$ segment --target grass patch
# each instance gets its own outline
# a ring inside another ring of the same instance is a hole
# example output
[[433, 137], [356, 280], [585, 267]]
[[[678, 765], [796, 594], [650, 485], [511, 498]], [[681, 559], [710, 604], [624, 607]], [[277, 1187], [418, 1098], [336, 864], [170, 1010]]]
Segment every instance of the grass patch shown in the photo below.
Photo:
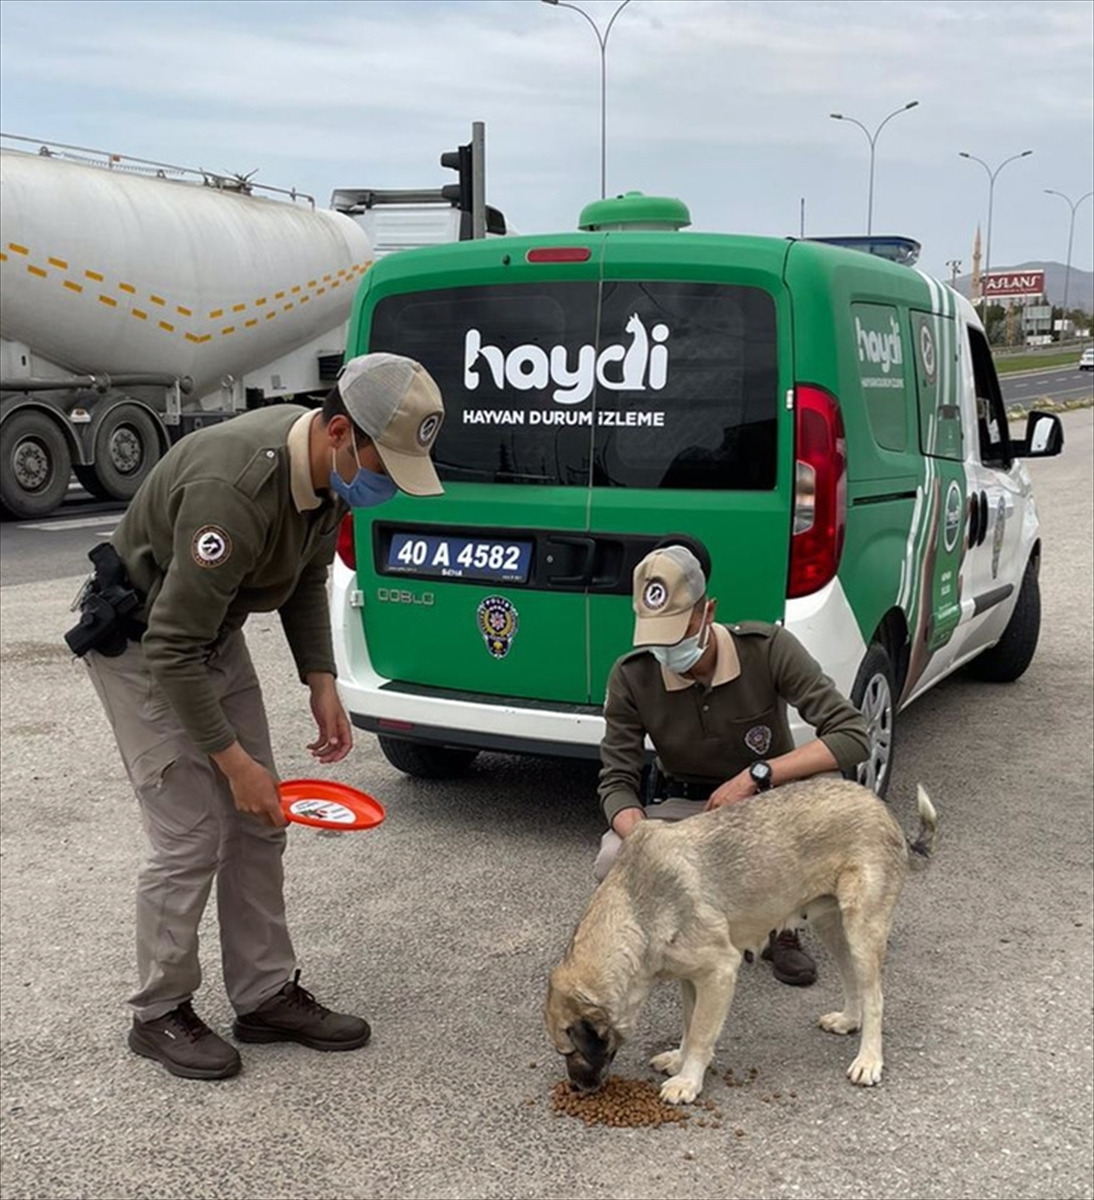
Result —
[[994, 359], [997, 373], [1003, 375], [1015, 372], [1051, 368], [1061, 366], [1078, 365], [1079, 352], [1074, 350], [1060, 352], [997, 357]]

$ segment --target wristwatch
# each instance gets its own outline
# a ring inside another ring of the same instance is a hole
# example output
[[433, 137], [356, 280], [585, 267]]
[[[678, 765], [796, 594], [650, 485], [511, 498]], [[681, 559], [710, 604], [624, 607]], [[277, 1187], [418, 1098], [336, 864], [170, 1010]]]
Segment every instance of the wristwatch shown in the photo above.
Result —
[[749, 769], [749, 774], [756, 787], [758, 792], [764, 792], [770, 789], [773, 783], [771, 766], [768, 762], [761, 760], [752, 764]]

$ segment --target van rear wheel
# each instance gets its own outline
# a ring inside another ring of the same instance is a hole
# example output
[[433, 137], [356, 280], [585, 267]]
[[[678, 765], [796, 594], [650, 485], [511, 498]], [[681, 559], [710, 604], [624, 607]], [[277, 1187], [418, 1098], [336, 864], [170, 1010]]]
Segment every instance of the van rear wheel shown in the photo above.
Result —
[[425, 779], [449, 779], [463, 775], [477, 756], [478, 750], [457, 748], [378, 735], [380, 749], [390, 764], [407, 775]]
[[870, 745], [869, 757], [846, 774], [884, 799], [890, 781], [895, 743], [896, 698], [893, 667], [888, 651], [881, 643], [875, 642], [870, 645], [860, 667], [852, 691], [851, 700], [863, 714], [867, 723]]

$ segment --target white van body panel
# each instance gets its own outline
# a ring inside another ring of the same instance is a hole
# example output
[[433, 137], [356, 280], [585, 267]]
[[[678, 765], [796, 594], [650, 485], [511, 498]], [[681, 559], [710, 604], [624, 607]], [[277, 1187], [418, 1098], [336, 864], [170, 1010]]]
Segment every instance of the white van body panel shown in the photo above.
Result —
[[412, 694], [395, 690], [379, 691], [390, 682], [373, 669], [359, 615], [360, 596], [354, 571], [336, 556], [331, 571], [332, 629], [339, 688], [346, 710], [360, 716], [382, 718], [386, 723], [408, 722], [420, 727], [440, 729], [477, 735], [486, 730], [500, 738], [558, 744], [560, 754], [574, 754], [572, 747], [584, 748], [589, 757], [595, 757], [604, 732], [604, 720], [599, 714], [556, 711], [498, 703], [480, 703], [472, 699]]

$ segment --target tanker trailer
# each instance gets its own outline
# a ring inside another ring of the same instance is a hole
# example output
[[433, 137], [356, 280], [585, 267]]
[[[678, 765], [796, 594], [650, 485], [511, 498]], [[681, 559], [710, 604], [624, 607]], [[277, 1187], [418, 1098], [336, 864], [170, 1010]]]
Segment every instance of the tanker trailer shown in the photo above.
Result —
[[4, 146], [0, 148], [0, 502], [9, 514], [24, 518], [44, 515], [60, 505], [74, 472], [82, 485], [98, 496], [128, 500], [169, 444], [190, 430], [266, 402], [317, 397], [329, 388], [340, 364], [354, 292], [372, 257], [368, 235], [350, 216], [305, 205], [297, 192], [276, 200], [255, 195], [255, 184], [133, 159], [44, 146], [36, 154]]

